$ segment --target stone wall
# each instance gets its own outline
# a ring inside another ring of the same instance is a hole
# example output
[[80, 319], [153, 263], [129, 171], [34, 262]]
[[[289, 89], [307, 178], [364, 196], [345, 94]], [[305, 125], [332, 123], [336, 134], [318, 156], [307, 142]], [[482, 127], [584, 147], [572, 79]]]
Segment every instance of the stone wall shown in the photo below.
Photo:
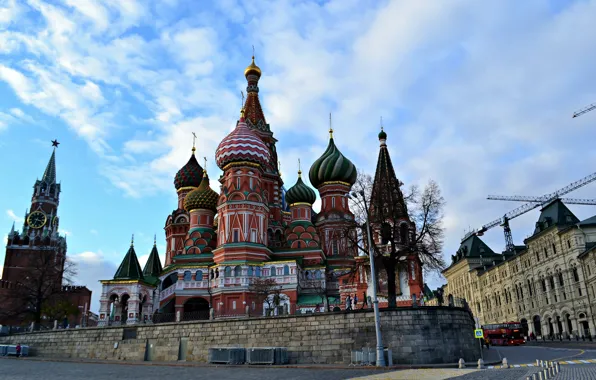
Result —
[[[14, 344], [19, 342], [30, 346], [34, 355], [47, 357], [107, 359], [112, 360], [146, 360], [146, 348], [152, 346], [152, 361], [177, 361], [182, 340], [186, 341], [186, 361], [206, 362], [209, 347], [260, 347], [279, 346], [288, 348], [291, 363], [350, 363], [350, 351], [364, 347], [375, 347], [376, 343], [373, 311], [359, 311], [285, 316], [281, 317], [174, 323], [165, 324], [59, 330], [0, 337], [0, 344]], [[423, 307], [418, 309], [402, 308], [381, 311], [381, 324], [384, 346], [392, 348], [394, 364], [456, 363], [460, 357], [469, 362], [477, 360], [480, 356], [478, 343], [473, 336], [474, 322], [468, 312], [459, 308], [437, 307]]]

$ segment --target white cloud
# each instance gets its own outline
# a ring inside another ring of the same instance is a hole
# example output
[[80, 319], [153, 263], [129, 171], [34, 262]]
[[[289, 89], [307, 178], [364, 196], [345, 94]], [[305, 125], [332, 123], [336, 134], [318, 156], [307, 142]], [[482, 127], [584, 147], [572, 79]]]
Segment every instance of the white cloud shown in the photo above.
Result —
[[86, 285], [92, 292], [92, 303], [91, 310], [95, 312], [99, 311], [99, 302], [101, 295], [102, 287], [98, 280], [112, 279], [117, 269], [117, 265], [106, 259], [102, 251], [98, 250], [97, 252], [87, 251], [75, 254], [70, 254], [69, 257], [76, 266], [76, 275], [74, 280], [77, 285]]
[[10, 209], [6, 211], [6, 214], [15, 222], [20, 223], [24, 221], [24, 218], [20, 217], [15, 214], [13, 210]]
[[92, 230], [91, 228], [90, 233], [94, 235], [98, 235], [99, 233], [97, 230], [93, 229]]
[[59, 233], [64, 236], [72, 237], [72, 232], [64, 229], [59, 229]]

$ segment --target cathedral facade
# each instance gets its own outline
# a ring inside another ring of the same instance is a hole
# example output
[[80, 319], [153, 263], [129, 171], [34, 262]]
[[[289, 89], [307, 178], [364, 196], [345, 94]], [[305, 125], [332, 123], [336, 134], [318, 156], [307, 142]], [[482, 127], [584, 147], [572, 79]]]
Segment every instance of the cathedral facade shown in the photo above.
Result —
[[[371, 283], [365, 269], [356, 269], [363, 260], [349, 235], [350, 228], [354, 226], [354, 215], [350, 209], [348, 196], [357, 178], [356, 166], [338, 150], [331, 128], [327, 148], [311, 167], [308, 174], [314, 190], [303, 182], [300, 169], [295, 184], [286, 191], [279, 170], [275, 139], [260, 104], [258, 83], [262, 72], [253, 61], [244, 72], [247, 83], [247, 97], [234, 130], [221, 141], [215, 152], [215, 162], [223, 173], [219, 178], [220, 188], [218, 192], [209, 187], [209, 175], [196, 159], [194, 147], [187, 163], [175, 175], [174, 183], [178, 198], [177, 207], [165, 220], [166, 253], [163, 269], [155, 245], [145, 268], [141, 270], [132, 244], [114, 278], [103, 282], [99, 324], [129, 324], [160, 319], [175, 321], [246, 315], [271, 315], [316, 312], [345, 307], [345, 300], [348, 295], [367, 298]], [[414, 293], [422, 288], [421, 272], [413, 283], [406, 278], [401, 294], [410, 298], [410, 284]], [[316, 214], [312, 208], [318, 193], [321, 199], [321, 210]], [[262, 297], [268, 286], [272, 295]]]

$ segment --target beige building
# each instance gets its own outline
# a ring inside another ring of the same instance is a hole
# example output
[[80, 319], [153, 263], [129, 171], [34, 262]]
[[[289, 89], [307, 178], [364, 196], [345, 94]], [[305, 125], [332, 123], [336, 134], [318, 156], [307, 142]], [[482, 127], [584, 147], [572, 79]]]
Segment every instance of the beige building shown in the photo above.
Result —
[[465, 298], [481, 324], [511, 322], [521, 322], [528, 334], [533, 333], [537, 336], [596, 336], [595, 310], [596, 306], [596, 216], [581, 222], [560, 200], [555, 200], [542, 209], [533, 234], [524, 241], [525, 245], [516, 247], [515, 252], [508, 251], [498, 254], [491, 250], [478, 236], [472, 235], [463, 240], [450, 265], [443, 273], [447, 280], [445, 294]]

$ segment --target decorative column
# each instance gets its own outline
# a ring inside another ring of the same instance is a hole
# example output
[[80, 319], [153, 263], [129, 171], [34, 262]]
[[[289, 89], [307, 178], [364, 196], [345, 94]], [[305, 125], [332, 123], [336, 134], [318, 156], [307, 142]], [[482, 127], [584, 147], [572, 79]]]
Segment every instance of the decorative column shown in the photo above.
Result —
[[128, 314], [126, 324], [128, 325], [137, 324], [139, 320], [139, 305], [138, 290], [131, 295], [129, 300], [128, 301]]

